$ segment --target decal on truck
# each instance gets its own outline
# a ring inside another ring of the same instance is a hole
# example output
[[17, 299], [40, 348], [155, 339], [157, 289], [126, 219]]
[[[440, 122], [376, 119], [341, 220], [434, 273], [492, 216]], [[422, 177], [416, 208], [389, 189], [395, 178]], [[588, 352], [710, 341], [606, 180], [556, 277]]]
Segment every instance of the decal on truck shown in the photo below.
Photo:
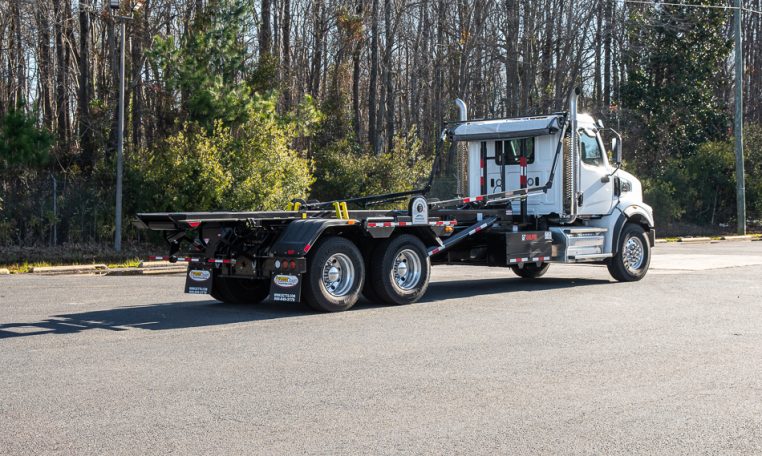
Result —
[[193, 266], [194, 269], [190, 269], [186, 277], [185, 289], [185, 293], [194, 294], [209, 294], [212, 289], [212, 279], [213, 281], [212, 271], [204, 266], [198, 265], [200, 266]]
[[301, 289], [299, 275], [294, 275], [278, 274], [273, 277], [270, 290], [272, 299], [273, 301], [284, 302], [299, 302]]

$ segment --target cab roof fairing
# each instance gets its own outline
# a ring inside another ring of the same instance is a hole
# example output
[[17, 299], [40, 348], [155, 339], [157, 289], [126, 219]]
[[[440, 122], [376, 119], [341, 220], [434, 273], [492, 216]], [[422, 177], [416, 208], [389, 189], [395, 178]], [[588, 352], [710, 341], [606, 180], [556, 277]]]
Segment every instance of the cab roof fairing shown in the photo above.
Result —
[[549, 135], [560, 131], [565, 118], [565, 114], [521, 118], [486, 120], [469, 121], [458, 124], [450, 129], [451, 141], [469, 141], [498, 140]]

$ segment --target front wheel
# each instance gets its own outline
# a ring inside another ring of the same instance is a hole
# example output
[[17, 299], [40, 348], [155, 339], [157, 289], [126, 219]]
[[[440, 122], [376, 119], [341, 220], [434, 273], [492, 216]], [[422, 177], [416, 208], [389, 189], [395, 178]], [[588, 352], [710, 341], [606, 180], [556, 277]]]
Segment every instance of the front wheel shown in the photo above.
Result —
[[650, 245], [645, 231], [643, 227], [637, 224], [628, 223], [624, 227], [620, 236], [617, 248], [617, 253], [607, 261], [607, 266], [612, 277], [619, 281], [628, 282], [641, 280], [646, 274], [650, 265]]
[[317, 248], [313, 250], [308, 258], [308, 267], [303, 284], [305, 300], [309, 306], [318, 311], [325, 312], [334, 312], [347, 310], [353, 306], [359, 298], [363, 286], [365, 273], [364, 262], [361, 253], [354, 243], [342, 237], [334, 236], [325, 239]]
[[416, 302], [424, 295], [428, 287], [431, 267], [426, 248], [420, 239], [412, 235], [404, 234], [394, 238], [390, 238], [380, 244], [371, 260], [370, 280], [378, 297], [385, 303], [400, 305]]

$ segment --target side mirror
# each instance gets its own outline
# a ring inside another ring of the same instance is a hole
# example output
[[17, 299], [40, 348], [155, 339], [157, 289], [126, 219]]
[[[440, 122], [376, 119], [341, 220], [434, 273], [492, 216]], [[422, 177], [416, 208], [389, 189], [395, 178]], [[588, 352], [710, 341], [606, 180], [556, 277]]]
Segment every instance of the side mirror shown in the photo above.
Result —
[[622, 163], [622, 149], [621, 138], [618, 136], [614, 136], [612, 140], [611, 146], [614, 153], [614, 164], [618, 166]]
[[601, 119], [597, 119], [596, 122], [597, 127], [601, 130], [605, 129], [604, 124]]

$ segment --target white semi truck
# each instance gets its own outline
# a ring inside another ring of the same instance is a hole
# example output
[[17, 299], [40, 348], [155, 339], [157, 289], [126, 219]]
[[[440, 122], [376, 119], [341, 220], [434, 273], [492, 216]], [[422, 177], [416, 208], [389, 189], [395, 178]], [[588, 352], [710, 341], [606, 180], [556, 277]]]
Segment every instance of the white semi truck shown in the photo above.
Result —
[[[448, 200], [427, 199], [435, 171], [424, 188], [407, 192], [325, 202], [294, 200], [286, 211], [258, 212], [199, 212], [139, 214], [135, 222], [138, 227], [162, 231], [169, 246], [169, 255], [155, 258], [189, 262], [186, 293], [208, 293], [223, 302], [302, 301], [319, 311], [339, 311], [351, 308], [363, 293], [368, 299], [393, 304], [415, 303], [427, 290], [432, 265], [445, 264], [508, 267], [520, 277], [534, 279], [544, 275], [552, 263], [603, 263], [618, 281], [638, 281], [647, 274], [655, 235], [652, 209], [643, 202], [639, 179], [621, 169], [621, 137], [611, 129], [613, 162], [609, 161], [601, 134], [605, 127], [588, 115], [577, 113], [579, 90], [570, 93], [568, 111], [544, 116], [469, 121], [465, 103], [458, 99], [459, 121], [447, 123], [440, 140], [462, 148], [463, 172], [460, 181], [463, 194]], [[406, 210], [367, 209], [372, 206], [409, 198]]]

